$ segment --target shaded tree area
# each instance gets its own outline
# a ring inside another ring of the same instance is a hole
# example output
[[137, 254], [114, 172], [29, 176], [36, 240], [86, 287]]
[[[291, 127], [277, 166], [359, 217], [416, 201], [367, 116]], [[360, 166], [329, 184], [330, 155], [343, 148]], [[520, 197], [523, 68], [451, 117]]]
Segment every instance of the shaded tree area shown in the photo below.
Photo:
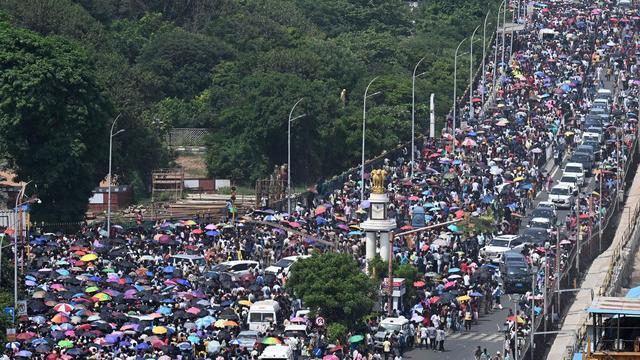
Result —
[[[405, 1], [334, 0], [95, 0], [7, 0], [0, 3], [5, 21], [47, 35], [58, 35], [83, 49], [95, 67], [95, 77], [111, 107], [110, 118], [122, 113], [119, 125], [127, 131], [119, 136], [114, 153], [114, 171], [128, 181], [140, 179], [147, 183], [152, 169], [166, 164], [171, 156], [164, 143], [164, 134], [172, 127], [204, 127], [213, 130], [207, 141], [207, 164], [210, 175], [249, 184], [255, 179], [266, 175], [274, 166], [286, 162], [287, 118], [292, 105], [300, 98], [305, 97], [295, 113], [308, 115], [292, 124], [292, 169], [295, 181], [310, 183], [359, 163], [362, 120], [362, 97], [366, 84], [375, 76], [380, 76], [371, 89], [383, 93], [369, 100], [367, 119], [367, 157], [371, 157], [410, 139], [411, 99], [411, 73], [416, 62], [426, 56], [418, 72], [426, 72], [416, 82], [418, 131], [428, 129], [428, 95], [436, 93], [436, 110], [441, 127], [452, 97], [453, 52], [459, 40], [470, 35], [490, 8], [495, 17], [497, 1], [488, 3], [477, 0], [429, 0], [412, 10]], [[468, 56], [459, 59], [459, 90], [464, 91], [468, 77]], [[343, 88], [347, 94], [345, 103], [339, 98]]]

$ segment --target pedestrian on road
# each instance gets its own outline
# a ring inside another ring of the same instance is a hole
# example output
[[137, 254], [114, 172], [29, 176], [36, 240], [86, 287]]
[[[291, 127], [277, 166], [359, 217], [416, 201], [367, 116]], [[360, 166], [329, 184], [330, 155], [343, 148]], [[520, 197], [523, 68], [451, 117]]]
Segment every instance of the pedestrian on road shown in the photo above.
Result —
[[465, 330], [469, 331], [471, 330], [472, 314], [472, 313], [469, 308], [465, 312], [464, 316], [464, 320]]
[[420, 341], [419, 346], [422, 350], [422, 348], [427, 348], [429, 347], [428, 338], [428, 328], [424, 326], [421, 326], [420, 329]]
[[446, 336], [446, 334], [442, 326], [437, 331], [436, 336], [436, 340], [438, 343], [438, 351], [444, 352], [445, 351], [444, 347], [444, 343]]
[[501, 354], [500, 350], [499, 352], [498, 350], [494, 356], [493, 356], [492, 360], [503, 360]]
[[482, 360], [490, 360], [490, 356], [487, 349], [485, 348], [484, 347], [482, 354], [481, 354], [479, 359]]
[[437, 349], [436, 345], [436, 336], [437, 332], [436, 328], [432, 325], [430, 325], [427, 329], [429, 339], [429, 343], [430, 345], [432, 350], [436, 350]]
[[482, 353], [482, 348], [479, 346], [478, 345], [474, 353], [474, 360], [480, 360]]
[[498, 284], [496, 288], [494, 290], [492, 294], [494, 299], [494, 307], [497, 306], [501, 311], [503, 308], [501, 304], [501, 296], [503, 295], [503, 291], [500, 284]]

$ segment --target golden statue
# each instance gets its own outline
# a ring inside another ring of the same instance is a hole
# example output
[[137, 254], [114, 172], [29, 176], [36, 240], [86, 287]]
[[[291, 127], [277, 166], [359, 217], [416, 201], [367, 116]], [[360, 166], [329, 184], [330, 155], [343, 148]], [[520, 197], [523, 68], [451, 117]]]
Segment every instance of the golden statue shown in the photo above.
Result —
[[384, 180], [386, 175], [386, 171], [383, 169], [376, 169], [371, 172], [372, 184], [372, 193], [379, 194], [383, 194], [384, 192]]

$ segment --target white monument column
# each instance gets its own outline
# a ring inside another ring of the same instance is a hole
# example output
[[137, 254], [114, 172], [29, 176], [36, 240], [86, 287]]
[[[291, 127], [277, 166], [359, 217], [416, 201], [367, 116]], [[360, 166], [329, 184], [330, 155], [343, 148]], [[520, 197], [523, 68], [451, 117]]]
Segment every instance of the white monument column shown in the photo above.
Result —
[[376, 234], [377, 233], [368, 231], [366, 233], [366, 248], [365, 246], [366, 254], [366, 260], [368, 261], [374, 258], [376, 254], [377, 246], [376, 241], [377, 243]]
[[372, 170], [372, 193], [369, 199], [370, 205], [368, 213], [368, 219], [361, 224], [361, 228], [366, 232], [366, 259], [369, 260], [375, 257], [376, 253], [376, 241], [379, 232], [380, 249], [378, 250], [380, 256], [383, 260], [388, 261], [390, 249], [389, 246], [389, 232], [397, 227], [394, 220], [388, 219], [388, 212], [387, 214], [389, 200], [388, 196], [384, 193], [384, 178], [385, 174], [384, 170]]

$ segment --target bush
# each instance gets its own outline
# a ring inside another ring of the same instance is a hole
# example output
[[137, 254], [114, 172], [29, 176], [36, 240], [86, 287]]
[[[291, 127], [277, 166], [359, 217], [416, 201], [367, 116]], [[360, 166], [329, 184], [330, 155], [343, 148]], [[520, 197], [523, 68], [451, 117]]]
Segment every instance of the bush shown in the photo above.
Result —
[[337, 343], [338, 341], [342, 344], [346, 344], [345, 338], [348, 331], [347, 327], [340, 323], [332, 323], [327, 326], [327, 334], [329, 341], [333, 343]]

